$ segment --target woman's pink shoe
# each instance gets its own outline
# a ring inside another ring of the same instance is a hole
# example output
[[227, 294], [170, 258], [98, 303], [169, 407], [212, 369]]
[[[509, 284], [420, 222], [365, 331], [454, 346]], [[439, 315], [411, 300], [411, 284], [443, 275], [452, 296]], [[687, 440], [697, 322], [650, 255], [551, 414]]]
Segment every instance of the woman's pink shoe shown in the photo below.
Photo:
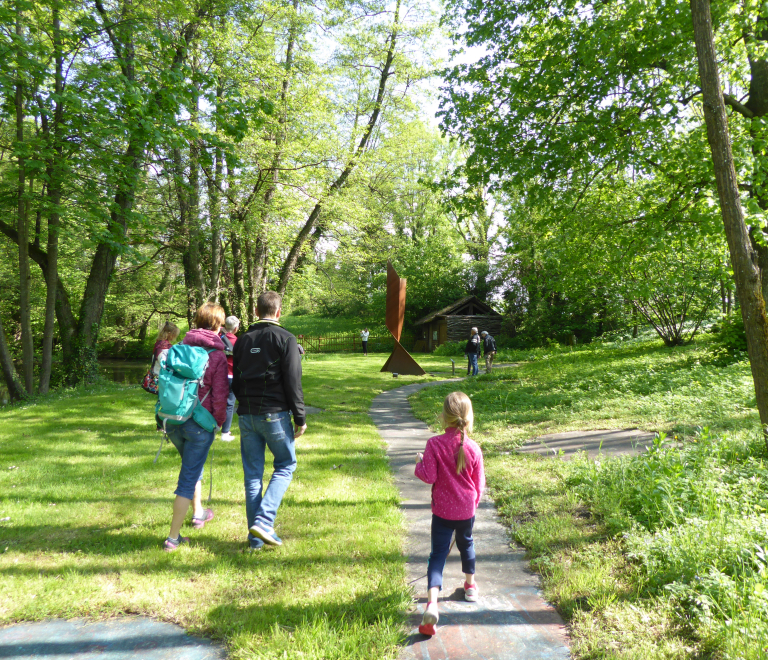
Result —
[[437, 602], [429, 602], [426, 607], [422, 620], [422, 624], [419, 627], [419, 632], [424, 635], [433, 636], [437, 633], [435, 627], [439, 619], [438, 607]]
[[204, 513], [202, 518], [198, 518], [193, 516], [192, 520], [192, 524], [193, 528], [198, 529], [202, 529], [206, 523], [210, 521], [214, 518], [214, 512], [210, 509], [205, 509]]

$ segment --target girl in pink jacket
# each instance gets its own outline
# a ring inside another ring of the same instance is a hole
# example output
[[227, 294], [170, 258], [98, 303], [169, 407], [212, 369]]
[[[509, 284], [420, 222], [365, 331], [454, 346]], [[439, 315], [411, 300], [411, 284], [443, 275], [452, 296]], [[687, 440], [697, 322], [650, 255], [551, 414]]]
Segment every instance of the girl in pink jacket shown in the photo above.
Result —
[[479, 446], [466, 435], [473, 429], [473, 413], [471, 401], [464, 392], [453, 392], [446, 397], [441, 417], [446, 433], [429, 439], [423, 454], [417, 454], [415, 476], [432, 486], [431, 552], [428, 564], [428, 600], [419, 633], [433, 635], [439, 618], [437, 601], [442, 584], [442, 576], [454, 530], [465, 576], [464, 592], [466, 601], [477, 601], [478, 589], [475, 579], [475, 553], [472, 533], [476, 510], [485, 487], [483, 457]]

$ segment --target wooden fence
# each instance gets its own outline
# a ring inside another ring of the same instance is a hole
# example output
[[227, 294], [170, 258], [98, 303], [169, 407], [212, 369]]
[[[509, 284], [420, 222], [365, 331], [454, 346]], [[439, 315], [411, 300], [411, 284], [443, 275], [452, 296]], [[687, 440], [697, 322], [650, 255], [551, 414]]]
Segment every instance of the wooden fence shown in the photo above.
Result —
[[[362, 353], [362, 341], [359, 334], [328, 333], [321, 336], [296, 335], [298, 343], [302, 345], [307, 353]], [[370, 335], [368, 341], [368, 352], [391, 352], [394, 346], [394, 338], [388, 333], [379, 335]], [[400, 341], [409, 351], [414, 342], [413, 335], [403, 334]]]

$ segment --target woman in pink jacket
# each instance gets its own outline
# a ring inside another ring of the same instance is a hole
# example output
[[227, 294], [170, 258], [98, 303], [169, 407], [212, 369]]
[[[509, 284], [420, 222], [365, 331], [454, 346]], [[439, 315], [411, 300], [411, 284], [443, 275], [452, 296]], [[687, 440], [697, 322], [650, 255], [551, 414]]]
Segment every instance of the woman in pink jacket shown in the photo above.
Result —
[[[207, 431], [191, 418], [179, 426], [167, 425], [167, 435], [181, 455], [182, 461], [176, 490], [170, 533], [164, 544], [165, 551], [174, 551], [182, 544], [187, 543], [189, 539], [181, 536], [180, 532], [191, 503], [193, 507], [192, 527], [199, 529], [214, 518], [213, 510], [202, 508], [201, 485], [204, 465], [216, 431]], [[198, 394], [203, 406], [212, 414], [219, 427], [225, 422], [229, 384], [225, 347], [218, 334], [225, 319], [225, 312], [219, 304], [207, 303], [198, 309], [194, 321], [195, 328], [187, 333], [182, 343], [191, 346], [200, 346], [210, 351], [204, 378]]]
[[455, 533], [465, 579], [464, 590], [465, 600], [472, 602], [477, 601], [478, 589], [475, 579], [475, 554], [473, 536], [475, 513], [485, 487], [485, 478], [482, 452], [477, 444], [466, 436], [473, 429], [473, 414], [471, 400], [462, 392], [453, 392], [446, 397], [441, 417], [446, 433], [429, 439], [423, 454], [417, 454], [415, 476], [432, 486], [431, 552], [428, 564], [428, 601], [419, 631], [423, 634], [433, 635], [439, 618], [437, 601], [443, 580], [443, 571], [450, 548], [451, 536]]

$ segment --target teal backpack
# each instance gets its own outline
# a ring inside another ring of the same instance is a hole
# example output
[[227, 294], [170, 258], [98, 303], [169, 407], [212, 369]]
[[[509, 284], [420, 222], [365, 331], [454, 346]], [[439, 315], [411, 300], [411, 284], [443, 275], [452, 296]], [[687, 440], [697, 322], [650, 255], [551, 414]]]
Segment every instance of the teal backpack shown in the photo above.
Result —
[[[207, 431], [214, 432], [218, 425], [214, 417], [202, 404], [210, 394], [210, 390], [201, 401], [198, 393], [202, 384], [209, 362], [209, 356], [213, 349], [209, 350], [200, 347], [177, 344], [169, 349], [166, 358], [162, 361], [158, 381], [158, 400], [155, 410], [157, 417], [162, 421], [165, 434], [167, 424], [180, 425], [192, 418], [200, 426]], [[162, 448], [162, 442], [155, 458], [156, 463]]]

